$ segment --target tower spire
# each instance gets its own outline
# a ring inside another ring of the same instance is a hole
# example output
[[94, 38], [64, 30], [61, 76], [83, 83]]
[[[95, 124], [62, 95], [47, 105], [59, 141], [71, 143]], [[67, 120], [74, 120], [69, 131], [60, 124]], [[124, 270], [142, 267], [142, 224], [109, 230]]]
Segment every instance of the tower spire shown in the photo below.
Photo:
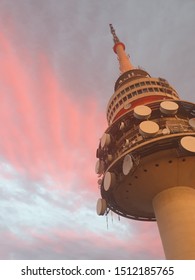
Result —
[[119, 62], [119, 68], [122, 73], [123, 73], [132, 69], [134, 69], [133, 65], [132, 65], [128, 55], [127, 55], [125, 51], [125, 47], [124, 43], [120, 42], [120, 41], [115, 32], [115, 30], [112, 25], [111, 23], [110, 26], [111, 33], [113, 36], [114, 45], [113, 49], [116, 54], [117, 54]]

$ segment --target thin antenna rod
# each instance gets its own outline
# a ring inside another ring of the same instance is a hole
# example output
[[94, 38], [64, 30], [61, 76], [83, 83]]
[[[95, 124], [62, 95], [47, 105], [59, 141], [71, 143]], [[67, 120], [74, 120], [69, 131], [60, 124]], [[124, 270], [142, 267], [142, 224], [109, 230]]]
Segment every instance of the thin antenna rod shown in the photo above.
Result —
[[113, 36], [113, 40], [115, 44], [120, 42], [120, 41], [115, 32], [115, 30], [112, 25], [113, 24], [109, 24], [111, 32], [111, 33]]
[[115, 30], [112, 25], [113, 24], [109, 24], [111, 33], [113, 36], [114, 45], [113, 49], [116, 54], [117, 54], [119, 62], [119, 68], [121, 72], [122, 73], [123, 73], [132, 69], [134, 69], [133, 65], [132, 65], [129, 57], [125, 52], [125, 47], [124, 43], [120, 41], [115, 32]]

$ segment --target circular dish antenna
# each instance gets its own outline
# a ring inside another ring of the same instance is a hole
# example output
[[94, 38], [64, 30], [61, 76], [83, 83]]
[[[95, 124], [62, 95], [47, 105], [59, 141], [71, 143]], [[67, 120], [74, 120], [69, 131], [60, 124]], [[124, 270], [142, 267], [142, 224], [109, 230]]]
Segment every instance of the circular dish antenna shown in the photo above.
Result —
[[152, 121], [144, 121], [140, 123], [139, 127], [139, 131], [142, 136], [147, 137], [152, 137], [156, 135], [158, 133], [159, 129], [159, 125], [156, 123]]
[[183, 137], [180, 141], [182, 147], [189, 152], [195, 153], [195, 137], [191, 136], [187, 136]]
[[166, 135], [170, 134], [170, 129], [168, 128], [164, 128], [162, 131], [163, 136], [164, 135]]
[[124, 106], [125, 111], [126, 110], [130, 108], [132, 106], [130, 102], [128, 104], [127, 102]]
[[151, 111], [150, 107], [143, 105], [138, 105], [140, 106], [136, 106], [134, 109], [134, 116], [138, 119], [146, 119], [150, 117], [152, 110]]
[[178, 104], [172, 101], [164, 101], [162, 102], [161, 102], [160, 106], [160, 110], [163, 114], [170, 115], [174, 115], [176, 114], [179, 107]]
[[101, 147], [102, 148], [103, 148], [109, 145], [111, 141], [111, 139], [110, 134], [104, 133], [100, 141]]
[[127, 147], [128, 147], [130, 143], [128, 139], [125, 139], [124, 146]]
[[191, 118], [189, 121], [189, 125], [195, 130], [195, 118]]
[[107, 161], [112, 161], [113, 157], [112, 154], [108, 154], [107, 159], [109, 160]]
[[96, 174], [102, 174], [104, 171], [104, 162], [101, 160], [99, 160], [96, 162], [95, 169]]
[[104, 187], [105, 191], [107, 191], [115, 185], [116, 181], [116, 176], [115, 174], [110, 172], [106, 172], [104, 179]]
[[97, 202], [96, 209], [97, 214], [100, 215], [104, 215], [106, 211], [107, 207], [107, 204], [105, 199], [99, 198]]
[[123, 122], [121, 122], [119, 128], [121, 130], [123, 130], [125, 127], [125, 123]]
[[100, 187], [102, 183], [102, 179], [100, 177], [97, 182]]
[[128, 175], [131, 170], [133, 166], [133, 163], [132, 158], [129, 154], [125, 156], [123, 160], [122, 170], [124, 175]]

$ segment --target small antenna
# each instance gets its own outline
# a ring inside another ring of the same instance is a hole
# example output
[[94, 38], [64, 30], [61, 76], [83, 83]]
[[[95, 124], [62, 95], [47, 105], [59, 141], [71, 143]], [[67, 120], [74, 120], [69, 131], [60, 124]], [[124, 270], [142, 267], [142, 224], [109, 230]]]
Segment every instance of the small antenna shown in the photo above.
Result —
[[122, 73], [123, 73], [132, 69], [134, 69], [134, 68], [130, 61], [129, 57], [125, 52], [125, 47], [124, 43], [121, 42], [117, 36], [115, 30], [112, 25], [113, 24], [109, 24], [111, 33], [113, 36], [114, 45], [113, 48], [114, 51], [117, 55], [119, 62], [119, 68], [121, 72]]
[[106, 215], [106, 219], [107, 229], [108, 231], [108, 215]]
[[111, 215], [112, 223], [113, 225], [113, 212], [111, 210]]
[[109, 24], [111, 32], [113, 36], [113, 40], [115, 44], [119, 42], [120, 42], [118, 37], [117, 36], [115, 32], [115, 30], [112, 25], [113, 24]]

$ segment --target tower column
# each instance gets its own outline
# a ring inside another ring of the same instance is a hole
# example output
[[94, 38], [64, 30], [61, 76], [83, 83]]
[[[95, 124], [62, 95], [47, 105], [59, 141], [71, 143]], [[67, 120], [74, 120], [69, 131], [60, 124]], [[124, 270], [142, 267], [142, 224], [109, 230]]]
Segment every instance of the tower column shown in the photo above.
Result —
[[167, 189], [159, 193], [153, 200], [153, 205], [156, 218], [166, 258], [169, 259], [191, 259], [195, 260], [195, 189], [185, 186], [179, 186]]

